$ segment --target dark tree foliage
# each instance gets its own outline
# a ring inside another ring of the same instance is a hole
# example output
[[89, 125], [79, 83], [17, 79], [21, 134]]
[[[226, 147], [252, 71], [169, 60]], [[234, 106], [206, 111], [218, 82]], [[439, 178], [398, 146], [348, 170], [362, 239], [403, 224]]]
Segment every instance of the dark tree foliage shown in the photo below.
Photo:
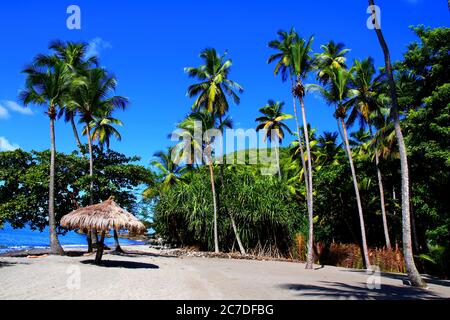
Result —
[[[39, 152], [33, 151], [29, 153], [21, 150], [0, 153], [0, 225], [7, 221], [15, 228], [21, 228], [28, 224], [33, 229], [43, 230], [47, 226], [48, 194], [48, 183], [49, 151]], [[136, 157], [129, 157], [111, 150], [101, 153], [99, 148], [95, 148], [94, 197], [95, 202], [103, 201], [113, 196], [120, 205], [134, 213], [137, 213], [137, 202], [140, 191], [139, 186], [150, 184], [152, 180], [152, 172], [140, 165], [133, 164], [140, 159]], [[57, 153], [56, 158], [55, 197], [56, 219], [58, 223], [62, 216], [79, 207], [89, 204], [89, 161], [75, 153], [69, 154]]]

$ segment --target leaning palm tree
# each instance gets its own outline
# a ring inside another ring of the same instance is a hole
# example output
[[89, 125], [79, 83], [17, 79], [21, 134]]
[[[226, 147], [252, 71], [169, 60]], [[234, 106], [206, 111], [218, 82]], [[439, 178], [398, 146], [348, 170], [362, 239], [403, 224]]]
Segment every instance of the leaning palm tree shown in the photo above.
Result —
[[[409, 172], [406, 146], [401, 128], [399, 113], [397, 92], [392, 67], [389, 49], [381, 28], [374, 28], [385, 58], [385, 66], [388, 80], [389, 90], [392, 106], [392, 112], [396, 135], [399, 148], [401, 168], [402, 190], [402, 223], [403, 245], [403, 251], [407, 273], [413, 285], [420, 287], [426, 287], [426, 284], [420, 275], [415, 265], [412, 247], [411, 224], [409, 186]], [[373, 26], [379, 26], [375, 9], [373, 9]], [[369, 0], [369, 5], [371, 8], [375, 8], [374, 0]]]
[[296, 78], [296, 83], [292, 89], [294, 96], [298, 98], [301, 106], [303, 123], [303, 128], [305, 140], [307, 163], [308, 170], [305, 176], [308, 180], [308, 185], [309, 189], [306, 196], [309, 198], [308, 207], [309, 232], [308, 241], [308, 250], [306, 266], [307, 269], [312, 269], [314, 261], [313, 244], [314, 239], [313, 224], [314, 219], [313, 204], [313, 181], [312, 174], [313, 170], [312, 165], [308, 126], [304, 101], [305, 93], [304, 80], [313, 68], [313, 61], [310, 55], [312, 50], [311, 47], [313, 40], [312, 35], [307, 41], [302, 38], [295, 41], [291, 47], [291, 65], [292, 71]]
[[104, 114], [105, 110], [111, 110], [117, 108], [125, 109], [128, 104], [128, 99], [121, 96], [111, 96], [117, 86], [117, 82], [115, 78], [107, 73], [104, 69], [97, 68], [84, 71], [79, 83], [81, 84], [71, 93], [71, 99], [66, 103], [71, 110], [76, 110], [81, 116], [81, 120], [84, 124], [84, 131], [87, 137], [89, 152], [89, 171], [91, 180], [90, 185], [90, 203], [93, 204], [93, 191], [94, 187], [93, 174], [93, 147], [91, 130], [90, 126], [95, 117]]
[[[278, 141], [280, 146], [285, 136], [285, 130], [290, 134], [292, 134], [291, 130], [284, 122], [284, 121], [292, 118], [292, 115], [284, 113], [282, 111], [285, 102], [276, 102], [272, 100], [269, 100], [267, 105], [258, 111], [264, 115], [255, 119], [259, 124], [257, 125], [256, 130], [259, 131], [263, 129], [266, 131], [266, 135], [264, 137], [264, 142], [268, 138], [271, 143], [272, 141], [272, 134], [274, 133], [278, 137]], [[277, 164], [277, 169], [280, 180], [281, 178], [281, 173], [279, 157], [279, 148], [277, 145], [275, 148]]]
[[[269, 57], [268, 62], [269, 64], [273, 62], [276, 64], [274, 71], [275, 76], [281, 73], [282, 81], [286, 81], [289, 77], [292, 89], [294, 86], [294, 80], [295, 74], [293, 64], [293, 57], [292, 52], [293, 44], [301, 40], [293, 27], [289, 32], [283, 31], [282, 30], [278, 32], [278, 39], [269, 42], [269, 47], [277, 51]], [[297, 110], [296, 96], [293, 90], [292, 92], [294, 117], [296, 124], [296, 134], [298, 142], [298, 146], [301, 156], [301, 161], [305, 177], [304, 181], [307, 195], [306, 197], [308, 209], [308, 216], [311, 218], [312, 206], [311, 199], [313, 198], [309, 196], [311, 190], [309, 180], [309, 169], [305, 160], [302, 137]], [[313, 261], [313, 247], [308, 244], [308, 261]], [[310, 227], [309, 234], [313, 233], [313, 220], [309, 219], [309, 223]], [[312, 266], [312, 262], [307, 264], [308, 269]], [[301, 180], [301, 175], [299, 175], [299, 176]], [[311, 235], [309, 238], [313, 238]], [[301, 66], [297, 63], [300, 68]]]
[[[374, 138], [373, 128], [374, 124], [374, 118], [380, 115], [384, 106], [384, 99], [381, 93], [384, 84], [383, 80], [384, 74], [376, 75], [376, 71], [374, 65], [373, 60], [371, 57], [361, 61], [356, 59], [352, 68], [354, 75], [352, 79], [352, 87], [355, 94], [351, 111], [346, 125], [350, 126], [358, 119], [361, 127], [368, 126], [371, 139]], [[380, 166], [379, 152], [375, 149], [374, 154], [378, 180], [383, 227], [385, 238], [386, 247], [391, 250], [391, 245], [387, 220], [383, 181]]]
[[27, 68], [23, 71], [27, 76], [25, 90], [21, 91], [20, 96], [20, 100], [26, 105], [32, 104], [47, 105], [47, 114], [50, 120], [50, 140], [51, 144], [50, 151], [50, 166], [49, 189], [49, 206], [48, 210], [50, 239], [50, 250], [51, 254], [62, 255], [64, 252], [57, 237], [55, 215], [55, 157], [56, 152], [55, 139], [55, 130], [54, 123], [57, 116], [57, 110], [64, 105], [73, 81], [72, 74], [67, 66], [62, 63], [55, 63], [54, 65], [40, 66], [35, 64]]
[[317, 85], [311, 85], [310, 88], [319, 90], [320, 93], [327, 102], [336, 106], [335, 114], [334, 114], [337, 121], [339, 131], [344, 142], [345, 149], [348, 157], [352, 175], [357, 205], [359, 216], [362, 241], [363, 257], [366, 268], [370, 268], [370, 263], [367, 244], [364, 218], [358, 183], [351, 150], [349, 140], [347, 128], [345, 120], [348, 115], [348, 110], [352, 103], [353, 92], [350, 87], [351, 73], [344, 69], [334, 69], [329, 71], [331, 82], [325, 87]]

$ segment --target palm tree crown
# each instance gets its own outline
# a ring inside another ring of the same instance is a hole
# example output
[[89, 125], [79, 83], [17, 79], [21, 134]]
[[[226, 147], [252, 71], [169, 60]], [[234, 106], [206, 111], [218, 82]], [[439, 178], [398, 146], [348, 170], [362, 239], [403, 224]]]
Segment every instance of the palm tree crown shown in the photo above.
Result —
[[191, 67], [185, 68], [185, 72], [191, 77], [201, 81], [188, 87], [188, 97], [197, 97], [192, 108], [198, 111], [204, 109], [219, 116], [223, 115], [229, 110], [229, 105], [226, 96], [231, 97], [236, 104], [240, 104], [240, 99], [235, 90], [239, 93], [243, 93], [243, 88], [236, 82], [229, 79], [229, 75], [232, 64], [232, 60], [226, 58], [227, 53], [221, 56], [217, 54], [216, 49], [210, 48], [201, 51], [200, 58], [204, 60], [204, 64], [197, 68]]
[[276, 102], [272, 100], [269, 100], [267, 105], [259, 110], [263, 115], [255, 120], [259, 123], [256, 129], [258, 131], [263, 129], [266, 130], [266, 134], [264, 138], [264, 142], [268, 138], [270, 142], [272, 137], [271, 132], [273, 131], [277, 134], [280, 144], [285, 136], [284, 130], [291, 134], [293, 133], [290, 129], [283, 121], [290, 119], [294, 116], [282, 112], [284, 102]]

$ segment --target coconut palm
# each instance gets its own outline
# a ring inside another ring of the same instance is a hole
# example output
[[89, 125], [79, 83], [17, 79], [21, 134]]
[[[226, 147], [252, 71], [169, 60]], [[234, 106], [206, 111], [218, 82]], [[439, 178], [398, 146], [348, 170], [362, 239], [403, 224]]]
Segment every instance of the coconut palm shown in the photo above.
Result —
[[[355, 94], [350, 114], [347, 121], [347, 125], [350, 126], [358, 119], [361, 127], [368, 126], [370, 135], [372, 139], [374, 138], [373, 127], [375, 118], [380, 116], [383, 108], [385, 100], [382, 94], [384, 84], [383, 80], [384, 74], [376, 75], [376, 71], [374, 65], [373, 60], [371, 57], [361, 61], [356, 59], [352, 68], [354, 75], [352, 79], [352, 87]], [[384, 189], [382, 175], [380, 168], [379, 150], [374, 150], [375, 163], [377, 170], [377, 174], [380, 196], [381, 208], [386, 247], [391, 250], [391, 244], [389, 234], [384, 196]]]
[[20, 99], [26, 106], [30, 104], [47, 105], [47, 114], [50, 120], [50, 166], [49, 189], [49, 206], [48, 210], [50, 239], [50, 250], [51, 254], [61, 255], [65, 253], [59, 242], [56, 231], [55, 213], [54, 209], [55, 201], [55, 156], [56, 152], [54, 123], [58, 113], [58, 109], [65, 105], [65, 101], [73, 83], [72, 73], [66, 65], [62, 63], [57, 63], [45, 66], [37, 64], [37, 59], [32, 66], [26, 68], [23, 72], [27, 75], [26, 84], [26, 88], [20, 92]]
[[[88, 49], [88, 44], [84, 42], [65, 42], [58, 40], [50, 42], [49, 49], [53, 51], [53, 54], [49, 55], [38, 55], [36, 59], [36, 63], [41, 66], [50, 65], [60, 62], [64, 63], [75, 76], [81, 72], [93, 67], [98, 66], [98, 60], [96, 56], [86, 57], [86, 53]], [[70, 122], [76, 142], [80, 152], [84, 153], [81, 142], [75, 122], [76, 112], [64, 106], [59, 109], [58, 118], [63, 117], [65, 122]]]
[[328, 83], [330, 80], [329, 72], [325, 70], [332, 69], [347, 68], [346, 63], [346, 55], [351, 49], [347, 49], [343, 43], [336, 43], [333, 41], [331, 41], [325, 45], [321, 45], [322, 52], [316, 55], [315, 66], [318, 70], [317, 78], [320, 83], [324, 85]]
[[339, 164], [339, 155], [342, 151], [342, 143], [337, 143], [338, 133], [336, 132], [325, 132], [319, 136], [317, 140], [318, 144], [317, 145], [320, 151], [318, 163], [322, 165], [331, 164]]
[[[95, 141], [97, 140], [100, 147], [103, 152], [105, 145], [108, 151], [110, 147], [110, 140], [113, 135], [118, 141], [121, 141], [121, 136], [118, 130], [113, 125], [123, 126], [123, 123], [118, 119], [112, 117], [109, 111], [105, 111], [99, 116], [94, 116], [89, 126], [92, 131], [92, 140]], [[85, 126], [82, 133], [83, 135], [87, 135], [87, 126]]]
[[89, 171], [91, 180], [90, 185], [90, 203], [93, 204], [93, 189], [94, 185], [93, 176], [93, 147], [91, 129], [91, 124], [95, 117], [100, 116], [107, 110], [112, 110], [116, 108], [125, 109], [128, 104], [128, 99], [124, 97], [111, 95], [114, 91], [117, 85], [116, 79], [110, 75], [103, 69], [97, 68], [84, 71], [79, 85], [71, 94], [71, 99], [66, 103], [71, 110], [76, 110], [81, 116], [81, 120], [84, 124], [84, 132], [87, 137], [89, 152]]
[[312, 50], [311, 47], [313, 40], [312, 36], [306, 41], [305, 39], [301, 38], [294, 42], [291, 47], [291, 65], [292, 71], [296, 78], [296, 84], [293, 86], [292, 91], [295, 97], [298, 98], [301, 106], [303, 123], [303, 128], [305, 140], [307, 163], [308, 170], [305, 176], [308, 180], [308, 190], [307, 197], [309, 198], [308, 207], [309, 232], [308, 241], [308, 250], [306, 266], [307, 269], [312, 269], [314, 261], [313, 248], [314, 235], [313, 230], [314, 213], [313, 212], [313, 187], [312, 170], [313, 172], [307, 120], [304, 99], [305, 93], [304, 80], [313, 68], [313, 61], [310, 54]]
[[[392, 113], [397, 140], [399, 148], [401, 168], [402, 188], [402, 223], [403, 245], [403, 252], [408, 275], [413, 285], [420, 287], [426, 287], [426, 284], [417, 270], [414, 260], [412, 247], [411, 224], [409, 186], [409, 172], [406, 146], [401, 128], [399, 115], [398, 100], [396, 89], [396, 86], [393, 74], [389, 48], [383, 34], [382, 30], [379, 28], [374, 28], [385, 58], [385, 66], [388, 80], [389, 90], [392, 106]], [[374, 0], [369, 0], [369, 4], [373, 9], [375, 5]], [[376, 14], [373, 14], [374, 24], [378, 26]]]
[[[303, 77], [310, 71], [311, 63], [311, 59], [309, 55], [312, 38], [306, 43], [304, 39], [300, 39], [293, 27], [290, 32], [282, 31], [278, 31], [278, 39], [269, 42], [269, 47], [278, 51], [269, 57], [268, 63], [276, 62], [274, 71], [274, 75], [281, 74], [283, 82], [289, 78], [291, 82], [291, 88], [294, 88], [295, 76], [300, 82], [299, 90], [301, 88]], [[306, 197], [308, 209], [309, 225], [309, 236], [307, 262], [306, 268], [312, 268], [313, 258], [313, 250], [312, 243], [313, 239], [312, 182], [312, 174], [309, 174], [309, 165], [305, 160], [302, 137], [300, 133], [300, 127], [297, 110], [295, 90], [292, 90], [294, 115], [296, 123], [296, 127], [298, 144], [301, 156], [303, 170], [305, 173], [305, 177], [304, 181], [307, 195]], [[304, 128], [306, 125], [306, 115], [304, 118]], [[305, 143], [309, 148], [309, 142]], [[310, 153], [307, 158], [310, 159]], [[308, 134], [303, 135], [308, 137]]]
[[227, 53], [220, 56], [214, 48], [207, 48], [201, 52], [200, 57], [205, 63], [197, 68], [191, 67], [185, 68], [185, 72], [191, 77], [200, 81], [200, 82], [189, 86], [187, 94], [190, 98], [197, 97], [193, 105], [193, 110], [198, 111], [204, 109], [211, 113], [215, 114], [220, 117], [224, 116], [229, 109], [229, 104], [227, 100], [227, 96], [232, 98], [233, 102], [239, 105], [240, 99], [235, 90], [239, 93], [243, 93], [243, 88], [236, 82], [229, 79], [229, 75], [232, 64], [232, 60], [226, 58]]
[[[259, 123], [256, 128], [257, 132], [263, 129], [266, 130], [266, 134], [263, 139], [264, 141], [268, 138], [271, 143], [272, 141], [272, 133], [277, 135], [279, 144], [281, 144], [285, 136], [284, 130], [291, 134], [292, 134], [291, 130], [284, 122], [284, 121], [292, 118], [292, 115], [284, 113], [282, 111], [285, 102], [276, 102], [272, 100], [269, 100], [267, 105], [259, 110], [263, 115], [262, 117], [258, 117], [255, 121]], [[277, 168], [279, 177], [281, 180], [281, 174], [279, 158], [279, 152], [277, 145], [275, 149], [277, 161]]]
[[348, 111], [353, 102], [354, 91], [350, 87], [351, 77], [351, 73], [344, 69], [333, 69], [326, 72], [330, 72], [330, 83], [325, 87], [315, 85], [311, 85], [311, 88], [317, 89], [328, 103], [335, 105], [335, 117], [337, 121], [338, 128], [342, 138], [350, 165], [353, 181], [359, 216], [362, 241], [362, 245], [364, 262], [367, 268], [370, 268], [370, 263], [367, 244], [364, 218], [358, 183], [348, 136], [347, 126], [345, 121], [348, 115]]
[[[195, 132], [200, 126], [205, 131], [217, 129], [220, 132], [225, 127], [231, 128], [232, 124], [231, 119], [227, 117], [218, 123], [218, 119], [212, 113], [204, 112], [194, 112], [177, 125], [184, 132], [180, 135], [184, 139], [175, 148], [184, 153], [193, 146], [199, 149], [197, 150], [193, 150], [194, 154], [202, 153], [204, 162], [208, 165], [210, 173], [211, 190], [213, 197], [213, 201], [214, 219], [213, 223], [214, 227], [214, 241], [215, 253], [219, 252], [218, 236], [217, 217], [218, 212], [214, 173], [214, 157], [212, 149], [215, 142], [215, 137], [209, 137], [205, 134], [201, 143], [198, 142], [195, 136]], [[194, 145], [192, 143], [192, 141], [196, 141]], [[184, 157], [181, 152], [180, 157]]]

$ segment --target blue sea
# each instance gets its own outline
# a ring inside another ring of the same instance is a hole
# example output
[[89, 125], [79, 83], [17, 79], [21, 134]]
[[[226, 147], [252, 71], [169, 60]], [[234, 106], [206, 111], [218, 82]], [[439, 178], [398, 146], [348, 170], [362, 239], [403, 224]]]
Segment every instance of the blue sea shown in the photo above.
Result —
[[[2, 230], [0, 228], [0, 253], [4, 253], [13, 250], [44, 249], [49, 247], [49, 233], [47, 228], [43, 232], [31, 230], [28, 226], [22, 229], [13, 229], [9, 224], [5, 224]], [[66, 248], [71, 247], [82, 248], [87, 247], [86, 237], [87, 236], [71, 231], [63, 235], [59, 235], [59, 242]], [[136, 245], [143, 244], [145, 242], [119, 238], [120, 245]], [[114, 238], [106, 238], [104, 242], [108, 245], [114, 245]]]

